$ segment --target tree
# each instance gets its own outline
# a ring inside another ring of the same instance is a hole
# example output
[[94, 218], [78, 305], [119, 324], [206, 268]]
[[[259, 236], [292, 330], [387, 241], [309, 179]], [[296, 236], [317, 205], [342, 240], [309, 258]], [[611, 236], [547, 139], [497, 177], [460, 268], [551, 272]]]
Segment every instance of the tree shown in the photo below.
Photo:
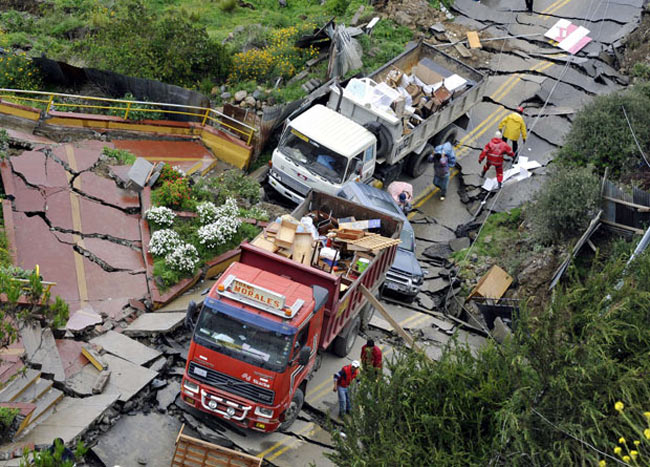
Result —
[[[614, 454], [617, 439], [630, 430], [626, 422], [616, 415], [615, 402], [620, 400], [632, 411], [642, 412], [650, 396], [650, 362], [648, 347], [650, 340], [650, 253], [645, 253], [624, 272], [625, 257], [608, 260], [597, 257], [584, 282], [572, 272], [572, 282], [563, 290], [557, 291], [554, 302], [539, 316], [530, 316], [524, 306], [512, 337], [499, 347], [491, 343], [474, 355], [454, 342], [437, 364], [421, 356], [404, 352], [388, 365], [391, 373], [381, 382], [362, 381], [357, 396], [357, 408], [343, 428], [346, 437], [334, 434], [337, 450], [330, 458], [339, 465], [522, 465], [596, 465]], [[622, 277], [624, 285], [618, 290], [615, 285]]]

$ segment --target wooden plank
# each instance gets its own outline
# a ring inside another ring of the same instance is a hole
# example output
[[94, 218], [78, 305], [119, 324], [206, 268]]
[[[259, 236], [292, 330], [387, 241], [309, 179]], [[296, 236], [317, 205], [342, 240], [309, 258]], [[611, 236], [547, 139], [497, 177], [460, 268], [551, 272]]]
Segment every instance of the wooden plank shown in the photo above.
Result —
[[601, 218], [601, 222], [607, 225], [611, 225], [611, 226], [626, 230], [632, 231], [632, 232], [643, 235], [645, 232], [644, 230], [629, 226], [610, 221]]
[[449, 42], [453, 45], [463, 58], [470, 58], [471, 54], [460, 42], [455, 40], [448, 32], [445, 32], [445, 36]]
[[611, 197], [607, 196], [603, 196], [603, 199], [611, 201], [615, 203], [619, 204], [633, 208], [642, 213], [645, 213], [650, 212], [650, 207], [641, 205], [631, 202]]
[[480, 40], [476, 31], [468, 31], [467, 33], [467, 37], [469, 44], [470, 48], [481, 48], [482, 46]]
[[292, 259], [296, 261], [305, 265], [310, 266], [312, 257], [313, 249], [312, 245], [313, 241], [311, 233], [307, 232], [297, 232], [295, 236], [293, 247]]
[[476, 295], [486, 298], [498, 299], [502, 297], [505, 292], [512, 282], [513, 278], [510, 275], [497, 265], [493, 265], [487, 273], [482, 277], [474, 288], [469, 294], [468, 299], [469, 299]]
[[365, 297], [371, 304], [391, 325], [396, 331], [409, 345], [412, 349], [416, 350], [420, 350], [418, 346], [416, 345], [414, 340], [390, 315], [381, 304], [369, 290], [363, 284], [359, 284], [359, 289]]

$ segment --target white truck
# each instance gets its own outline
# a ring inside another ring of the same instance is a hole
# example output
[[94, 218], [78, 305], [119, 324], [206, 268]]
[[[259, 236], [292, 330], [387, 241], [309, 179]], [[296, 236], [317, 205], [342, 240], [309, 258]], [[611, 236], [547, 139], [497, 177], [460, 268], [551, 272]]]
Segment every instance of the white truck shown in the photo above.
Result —
[[299, 204], [312, 188], [335, 195], [344, 183], [351, 181], [371, 182], [378, 178], [386, 187], [403, 172], [414, 178], [420, 176], [426, 168], [425, 162], [435, 146], [447, 141], [454, 142], [459, 127], [467, 128], [468, 119], [466, 115], [472, 106], [481, 101], [485, 86], [485, 80], [482, 74], [425, 42], [420, 42], [412, 45], [397, 57], [367, 77], [350, 80], [344, 89], [334, 82], [328, 92], [320, 101], [312, 101], [307, 108], [286, 121], [279, 145], [273, 152], [268, 182], [278, 193]]

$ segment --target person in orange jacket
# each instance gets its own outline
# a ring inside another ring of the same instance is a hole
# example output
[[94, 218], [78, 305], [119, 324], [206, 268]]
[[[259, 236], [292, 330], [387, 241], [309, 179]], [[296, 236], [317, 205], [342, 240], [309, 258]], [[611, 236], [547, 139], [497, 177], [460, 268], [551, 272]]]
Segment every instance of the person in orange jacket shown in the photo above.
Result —
[[523, 107], [519, 106], [517, 112], [513, 112], [506, 116], [500, 123], [498, 127], [502, 132], [502, 138], [504, 142], [508, 143], [508, 140], [511, 141], [511, 145], [512, 149], [516, 155], [513, 161], [514, 163], [518, 154], [518, 141], [520, 136], [525, 144], [527, 137], [527, 130], [526, 125], [522, 116], [524, 110]]
[[497, 130], [494, 137], [487, 143], [480, 155], [478, 160], [480, 164], [487, 156], [487, 162], [483, 168], [481, 176], [485, 176], [488, 169], [492, 166], [494, 166], [496, 170], [496, 177], [500, 188], [501, 188], [503, 179], [503, 169], [504, 155], [507, 155], [514, 159], [515, 155], [509, 145], [503, 141], [501, 132]]
[[352, 404], [349, 387], [352, 382], [359, 374], [360, 363], [355, 359], [351, 364], [344, 366], [339, 372], [334, 375], [334, 391], [338, 393], [339, 409], [339, 416], [342, 417], [347, 414], [349, 414], [352, 407]]

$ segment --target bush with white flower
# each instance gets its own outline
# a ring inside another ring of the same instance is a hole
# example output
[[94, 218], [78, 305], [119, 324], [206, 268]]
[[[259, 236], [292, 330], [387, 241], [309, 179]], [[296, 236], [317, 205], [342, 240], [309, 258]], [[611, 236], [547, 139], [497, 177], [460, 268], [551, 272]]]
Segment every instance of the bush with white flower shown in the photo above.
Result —
[[163, 229], [156, 231], [152, 235], [148, 247], [150, 253], [155, 256], [163, 256], [175, 250], [182, 242], [179, 235], [174, 231], [170, 229]]
[[207, 201], [197, 205], [197, 211], [201, 225], [209, 224], [215, 221], [218, 217], [218, 209], [211, 201]]
[[184, 272], [193, 272], [199, 260], [199, 255], [197, 249], [192, 244], [186, 243], [182, 243], [165, 256], [165, 263], [171, 268], [177, 271]]
[[152, 207], [145, 212], [145, 219], [157, 225], [161, 226], [172, 227], [176, 215], [173, 210], [167, 207], [163, 206], [156, 206]]
[[239, 209], [236, 200], [233, 198], [228, 198], [223, 205], [218, 207], [218, 217], [239, 217]]
[[219, 217], [215, 222], [201, 227], [198, 231], [199, 242], [208, 248], [212, 249], [229, 241], [237, 232], [241, 224], [240, 220], [237, 216], [231, 217], [226, 216], [222, 217]]

